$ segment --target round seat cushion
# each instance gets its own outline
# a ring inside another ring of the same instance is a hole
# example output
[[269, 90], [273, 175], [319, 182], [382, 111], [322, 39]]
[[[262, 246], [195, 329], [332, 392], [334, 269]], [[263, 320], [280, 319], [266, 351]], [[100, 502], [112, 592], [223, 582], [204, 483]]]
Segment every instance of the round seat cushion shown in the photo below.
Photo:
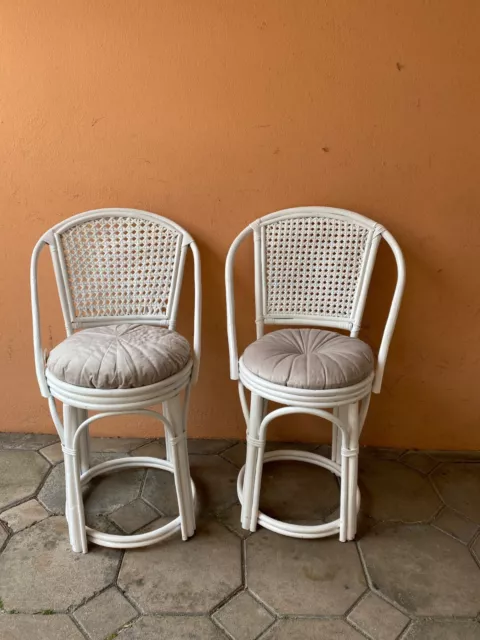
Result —
[[304, 329], [283, 329], [269, 333], [248, 346], [243, 355], [243, 364], [252, 373], [269, 382], [288, 387], [313, 390], [321, 390], [341, 388], [352, 386], [362, 381], [370, 375], [374, 368], [374, 358], [371, 348], [363, 341], [334, 332], [316, 329], [306, 328]]
[[169, 378], [182, 370], [190, 360], [190, 346], [187, 340], [177, 333], [162, 327], [149, 325], [127, 324], [120, 324], [82, 330], [68, 337], [50, 352], [47, 362], [48, 371], [61, 380], [76, 386], [101, 389], [120, 389], [137, 388], [153, 384]]

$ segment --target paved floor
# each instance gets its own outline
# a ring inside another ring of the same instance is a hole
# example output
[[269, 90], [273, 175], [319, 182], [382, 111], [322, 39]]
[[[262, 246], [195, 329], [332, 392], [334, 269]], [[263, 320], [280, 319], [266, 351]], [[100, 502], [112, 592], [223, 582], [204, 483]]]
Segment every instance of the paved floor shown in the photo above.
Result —
[[[358, 542], [341, 544], [334, 538], [309, 541], [286, 538], [261, 529], [250, 536], [240, 528], [235, 486], [237, 472], [245, 456], [245, 444], [218, 440], [190, 441], [192, 474], [198, 488], [201, 512], [196, 536], [184, 544], [177, 536], [152, 547], [124, 552], [92, 546], [87, 556], [70, 552], [64, 516], [63, 464], [57, 439], [46, 435], [0, 434], [0, 640], [114, 640], [185, 640], [189, 639], [282, 640], [372, 639], [377, 640], [480, 640], [480, 454], [363, 449], [361, 455], [362, 510]], [[94, 481], [87, 494], [87, 520], [98, 529], [129, 533], [155, 526], [176, 514], [172, 477], [167, 472], [131, 470]], [[333, 477], [320, 468], [294, 463], [269, 463], [265, 468], [261, 509], [274, 516], [301, 522], [335, 517], [339, 490]], [[165, 456], [163, 442], [128, 439], [96, 439], [93, 444], [94, 461], [134, 454]], [[311, 451], [319, 445], [302, 445]]]

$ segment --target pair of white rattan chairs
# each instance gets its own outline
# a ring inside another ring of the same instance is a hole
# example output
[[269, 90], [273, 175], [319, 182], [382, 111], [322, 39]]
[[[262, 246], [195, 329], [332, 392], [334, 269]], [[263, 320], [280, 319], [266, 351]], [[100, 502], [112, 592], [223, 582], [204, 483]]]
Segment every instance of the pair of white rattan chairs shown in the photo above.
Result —
[[[186, 433], [187, 414], [191, 387], [197, 381], [200, 361], [201, 309], [200, 257], [195, 243], [189, 234], [176, 223], [152, 213], [129, 209], [103, 209], [79, 214], [51, 228], [38, 242], [32, 255], [31, 280], [36, 373], [42, 395], [47, 399], [64, 454], [66, 481], [66, 513], [72, 550], [86, 553], [88, 540], [107, 547], [128, 548], [150, 545], [180, 530], [184, 541], [195, 533], [195, 486], [190, 477]], [[238, 478], [238, 492], [242, 507], [242, 527], [254, 531], [258, 523], [281, 534], [310, 539], [338, 533], [341, 541], [354, 539], [360, 498], [357, 486], [358, 443], [372, 391], [378, 393], [404, 287], [404, 263], [400, 249], [391, 235], [380, 225], [353, 212], [326, 207], [305, 207], [280, 211], [255, 221], [234, 240], [226, 260], [227, 319], [231, 378], [239, 381], [240, 400], [247, 425], [247, 458]], [[180, 516], [155, 531], [127, 536], [105, 533], [86, 526], [82, 487], [98, 475], [141, 466], [173, 472]], [[258, 511], [263, 462], [293, 459], [324, 466], [340, 478], [340, 514], [334, 522], [309, 526], [280, 522]], [[150, 457], [125, 457], [90, 466], [89, 425], [104, 417], [135, 413], [153, 417], [164, 423], [167, 460]], [[357, 339], [377, 250], [382, 237], [391, 246], [397, 263], [397, 284], [376, 362], [369, 346]], [[327, 419], [333, 424], [332, 459], [311, 453], [292, 451], [264, 452], [267, 427], [279, 415], [304, 413]], [[239, 360], [236, 343], [233, 275], [235, 254], [243, 239], [254, 234], [256, 326], [258, 336]], [[46, 244], [50, 250], [68, 338], [47, 353], [42, 349], [38, 289], [39, 256]], [[190, 248], [193, 254], [195, 295], [193, 347], [175, 331], [185, 260]], [[300, 328], [285, 329], [264, 334], [265, 324], [295, 325]], [[315, 328], [319, 326], [348, 331], [351, 336]], [[268, 412], [269, 400], [286, 406]], [[63, 422], [59, 415], [56, 402], [63, 403]], [[244, 389], [251, 391], [249, 408]], [[162, 404], [161, 412], [150, 407]]]

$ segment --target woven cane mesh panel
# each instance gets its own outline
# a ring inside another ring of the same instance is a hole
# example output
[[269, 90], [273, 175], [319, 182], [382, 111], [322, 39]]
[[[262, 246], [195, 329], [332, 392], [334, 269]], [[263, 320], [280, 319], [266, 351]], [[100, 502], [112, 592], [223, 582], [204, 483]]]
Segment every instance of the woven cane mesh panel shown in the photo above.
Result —
[[63, 233], [60, 240], [66, 265], [69, 287], [77, 319], [103, 316], [167, 316], [169, 300], [173, 294], [172, 283], [180, 237], [179, 233], [159, 223], [132, 217], [110, 217], [91, 220], [77, 225]]
[[333, 218], [315, 216], [311, 217], [285, 219], [265, 225], [265, 243], [264, 252], [266, 264], [266, 314], [271, 316], [294, 315], [330, 317], [336, 319], [352, 319], [355, 297], [370, 231], [362, 226]]

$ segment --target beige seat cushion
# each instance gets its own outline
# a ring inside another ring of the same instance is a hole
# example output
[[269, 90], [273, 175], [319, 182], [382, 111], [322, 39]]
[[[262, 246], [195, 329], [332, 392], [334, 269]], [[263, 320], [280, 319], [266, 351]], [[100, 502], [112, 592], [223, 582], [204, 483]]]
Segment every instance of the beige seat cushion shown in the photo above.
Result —
[[148, 325], [120, 324], [82, 330], [69, 337], [53, 349], [48, 357], [47, 368], [58, 379], [77, 386], [101, 389], [124, 389], [141, 387], [162, 381], [179, 372], [186, 366], [190, 358], [190, 346], [187, 340], [177, 333], [162, 327]]
[[354, 385], [367, 378], [374, 368], [374, 358], [371, 348], [360, 340], [329, 331], [309, 329], [285, 329], [269, 333], [247, 347], [243, 356], [243, 364], [252, 373], [263, 379], [276, 384], [295, 388], [317, 390], [335, 389]]

